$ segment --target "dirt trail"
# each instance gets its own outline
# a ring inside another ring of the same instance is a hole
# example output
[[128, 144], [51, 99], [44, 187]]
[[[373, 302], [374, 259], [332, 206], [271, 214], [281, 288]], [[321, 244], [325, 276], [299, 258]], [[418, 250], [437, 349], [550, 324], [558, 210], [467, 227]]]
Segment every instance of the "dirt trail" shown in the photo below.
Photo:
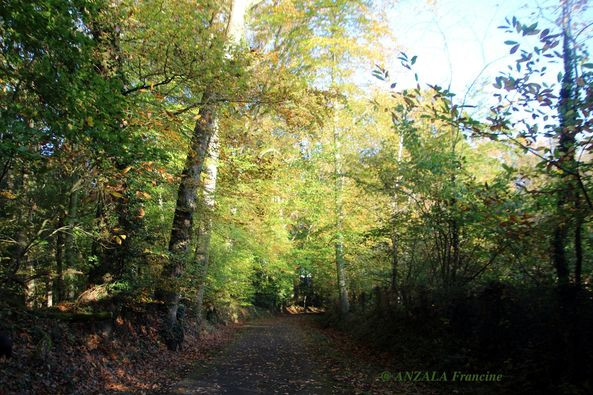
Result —
[[209, 394], [216, 393], [249, 394], [257, 393], [266, 394], [299, 394], [344, 393], [348, 391], [333, 383], [315, 359], [315, 353], [311, 348], [301, 321], [308, 318], [301, 316], [280, 316], [256, 321], [244, 326], [241, 333], [231, 344], [209, 363], [197, 368], [195, 372], [177, 385], [172, 392], [178, 394]]

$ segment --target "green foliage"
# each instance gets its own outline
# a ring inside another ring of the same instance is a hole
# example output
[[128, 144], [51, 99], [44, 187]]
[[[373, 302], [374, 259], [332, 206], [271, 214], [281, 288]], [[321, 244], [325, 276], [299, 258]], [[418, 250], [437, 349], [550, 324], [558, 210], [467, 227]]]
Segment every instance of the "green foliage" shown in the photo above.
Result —
[[[105, 284], [111, 291], [150, 300], [156, 288], [179, 289], [184, 300], [194, 302], [200, 293], [202, 270], [196, 257], [198, 233], [211, 218], [210, 265], [206, 280], [204, 307], [232, 307], [253, 304], [275, 309], [303, 299], [304, 294], [330, 305], [338, 293], [336, 244], [343, 247], [347, 287], [353, 300], [385, 288], [394, 289], [398, 303], [410, 304], [426, 289], [436, 290], [478, 287], [494, 279], [516, 284], [553, 284], [555, 272], [549, 263], [554, 226], [565, 224], [568, 237], [575, 237], [578, 223], [583, 241], [590, 239], [590, 168], [591, 64], [585, 51], [574, 51], [575, 73], [561, 73], [556, 82], [570, 88], [573, 108], [560, 112], [559, 93], [545, 61], [560, 60], [567, 53], [554, 29], [509, 19], [503, 29], [514, 35], [506, 43], [516, 60], [510, 71], [495, 78], [499, 102], [484, 119], [473, 118], [452, 91], [423, 82], [414, 69], [418, 57], [401, 53], [395, 57], [415, 79], [415, 88], [400, 91], [385, 67], [379, 66], [371, 73], [390, 87], [378, 93], [356, 87], [369, 62], [381, 65], [386, 53], [386, 21], [379, 4], [363, 1], [286, 0], [260, 3], [251, 9], [248, 40], [236, 46], [227, 44], [228, 3], [212, 1], [43, 1], [33, 2], [6, 0], [0, 10], [0, 89], [0, 278], [4, 289], [34, 307], [73, 299], [93, 285]], [[207, 205], [199, 189], [192, 245], [180, 264], [185, 273], [165, 284], [160, 273], [172, 259], [168, 246], [180, 179], [194, 127], [207, 98], [215, 108], [220, 144], [215, 205]], [[564, 242], [570, 265], [576, 265], [578, 247], [587, 274], [592, 251], [586, 242]], [[542, 137], [558, 140], [570, 134], [575, 139], [565, 152], [542, 144]], [[558, 188], [568, 186], [577, 198], [562, 206]], [[571, 120], [570, 128], [557, 126], [563, 120]]]

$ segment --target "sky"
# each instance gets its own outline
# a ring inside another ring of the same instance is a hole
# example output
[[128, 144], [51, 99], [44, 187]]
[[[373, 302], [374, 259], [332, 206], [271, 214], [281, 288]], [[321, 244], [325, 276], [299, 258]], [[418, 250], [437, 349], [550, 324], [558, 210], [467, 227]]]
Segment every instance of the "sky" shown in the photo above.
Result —
[[[505, 17], [516, 16], [522, 23], [527, 24], [539, 20], [540, 26], [553, 24], [553, 11], [549, 5], [557, 5], [559, 1], [538, 0], [401, 0], [393, 3], [387, 17], [396, 40], [396, 45], [410, 57], [417, 55], [415, 69], [421, 82], [440, 85], [455, 92], [460, 101], [468, 91], [468, 99], [478, 101], [492, 95], [493, 90], [492, 85], [495, 77], [510, 64], [514, 64], [515, 55], [509, 55], [509, 47], [503, 41], [515, 38], [497, 27], [505, 24]], [[394, 81], [398, 82], [398, 87], [410, 87], [414, 85], [413, 75], [401, 67], [395, 58], [386, 65]], [[593, 13], [590, 9], [584, 17], [593, 20]], [[556, 73], [549, 73], [555, 80]]]
[[489, 63], [495, 61], [485, 70], [485, 74], [492, 73], [508, 64], [512, 58], [508, 54], [509, 48], [503, 43], [508, 38], [498, 26], [504, 24], [504, 17], [525, 13], [524, 7], [515, 0], [502, 0], [498, 1], [486, 0], [437, 0], [432, 6], [423, 1], [405, 0], [396, 4], [390, 13], [390, 26], [400, 47], [410, 56], [417, 55], [416, 69], [422, 80], [446, 87], [450, 86], [454, 92], [463, 93], [466, 89]]

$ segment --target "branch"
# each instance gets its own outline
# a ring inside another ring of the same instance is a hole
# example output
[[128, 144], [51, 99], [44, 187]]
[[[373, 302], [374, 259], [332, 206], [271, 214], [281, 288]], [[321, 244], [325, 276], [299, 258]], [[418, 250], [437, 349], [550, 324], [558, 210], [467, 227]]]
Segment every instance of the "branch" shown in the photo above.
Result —
[[573, 42], [576, 42], [576, 40], [580, 34], [581, 34], [588, 28], [592, 26], [593, 26], [593, 21], [582, 28], [573, 38]]
[[8, 172], [9, 169], [13, 159], [12, 157], [8, 158], [8, 159], [3, 167], [2, 173], [0, 175], [0, 184]]
[[136, 86], [126, 90], [122, 90], [121, 94], [125, 96], [127, 95], [134, 92], [144, 89], [147, 89], [168, 84], [173, 81], [176, 77], [177, 76], [171, 76], [160, 82], [148, 85], [146, 84]]
[[495, 251], [486, 264], [483, 265], [475, 274], [470, 277], [466, 279], [468, 283], [472, 281], [485, 271], [489, 266], [493, 264], [497, 257], [508, 247], [508, 243], [502, 246]]
[[275, 100], [277, 101], [269, 100], [271, 101], [263, 100], [242, 99], [222, 98], [212, 99], [205, 102], [196, 102], [191, 104], [186, 107], [170, 113], [172, 115], [179, 115], [189, 111], [193, 109], [209, 103], [223, 102], [230, 103], [246, 103], [258, 105], [261, 104], [276, 104], [288, 102], [288, 100]]

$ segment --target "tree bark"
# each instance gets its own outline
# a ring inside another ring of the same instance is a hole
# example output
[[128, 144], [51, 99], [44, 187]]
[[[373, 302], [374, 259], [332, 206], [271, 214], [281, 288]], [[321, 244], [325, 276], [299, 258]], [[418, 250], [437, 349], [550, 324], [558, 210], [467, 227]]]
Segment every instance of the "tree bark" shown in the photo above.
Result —
[[[38, 306], [36, 298], [37, 281], [36, 278], [36, 269], [32, 261], [25, 255], [27, 270], [30, 276], [30, 278], [26, 286], [26, 293], [27, 307], [31, 308], [35, 308]], [[32, 208], [33, 204], [31, 204], [31, 207], [28, 212], [28, 224], [33, 224], [33, 210]]]
[[[576, 84], [574, 80], [575, 58], [571, 44], [570, 19], [570, 2], [563, 3], [563, 24], [562, 28], [563, 42], [563, 73], [559, 102], [559, 140], [558, 144], [559, 160], [564, 167], [576, 171], [575, 163], [576, 125], [577, 121], [576, 102]], [[563, 286], [569, 285], [569, 269], [565, 250], [568, 226], [566, 205], [574, 204], [575, 195], [574, 190], [574, 183], [570, 174], [564, 173], [561, 177], [557, 203], [557, 216], [552, 243], [552, 256], [558, 279], [558, 285]]]
[[37, 307], [36, 295], [36, 290], [37, 286], [36, 282], [35, 269], [31, 261], [27, 260], [27, 271], [30, 277], [26, 285], [26, 299], [28, 308], [33, 309]]
[[193, 229], [194, 215], [196, 208], [196, 193], [200, 182], [200, 178], [209, 144], [214, 130], [214, 106], [207, 102], [210, 96], [207, 92], [202, 100], [205, 104], [199, 109], [199, 118], [196, 122], [180, 183], [169, 244], [170, 260], [164, 269], [163, 276], [168, 283], [165, 289], [161, 290], [161, 298], [167, 305], [167, 318], [170, 324], [175, 324], [179, 297], [177, 280], [182, 274], [189, 250]]
[[397, 288], [398, 270], [399, 261], [398, 256], [398, 234], [394, 231], [391, 236], [392, 248], [391, 255], [391, 282], [390, 286], [392, 291], [396, 291]]
[[[176, 282], [183, 272], [185, 262], [187, 262], [190, 243], [193, 230], [194, 215], [196, 208], [196, 194], [210, 141], [215, 132], [217, 123], [214, 104], [209, 103], [212, 93], [207, 89], [202, 98], [203, 105], [199, 111], [199, 118], [196, 123], [185, 165], [181, 178], [169, 245], [169, 251], [171, 255], [171, 259], [164, 269], [163, 276], [167, 284], [166, 289], [159, 291], [161, 298], [167, 305], [167, 319], [171, 326], [177, 322], [177, 311], [180, 295]], [[230, 44], [238, 44], [244, 35], [243, 31], [246, 12], [256, 1], [248, 0], [232, 0], [231, 11], [227, 28], [227, 39]], [[202, 242], [206, 242], [205, 238]]]
[[245, 38], [245, 18], [248, 8], [262, 0], [232, 0], [231, 12], [228, 25], [227, 26], [227, 39], [230, 44], [237, 45]]
[[204, 184], [203, 196], [205, 213], [202, 219], [202, 223], [198, 234], [197, 241], [195, 262], [198, 268], [199, 277], [198, 278], [198, 291], [196, 299], [196, 309], [198, 313], [198, 324], [201, 324], [202, 318], [202, 310], [206, 281], [209, 265], [209, 253], [212, 224], [212, 215], [215, 208], [215, 195], [217, 179], [219, 154], [219, 148], [220, 150], [217, 128], [215, 124], [214, 132], [211, 139], [209, 150], [210, 159], [207, 166], [207, 177]]
[[73, 232], [76, 225], [79, 200], [79, 179], [75, 178], [68, 196], [68, 206], [65, 220], [67, 228], [67, 232], [64, 239], [64, 255], [66, 268], [73, 268], [76, 263], [76, 256], [74, 245], [74, 234]]
[[[391, 257], [392, 270], [391, 277], [391, 291], [394, 292], [397, 290], [398, 269], [399, 264], [398, 247], [398, 235], [396, 227], [396, 223], [397, 217], [400, 213], [399, 208], [397, 192], [400, 180], [398, 176], [395, 183], [395, 188], [391, 196], [392, 220], [391, 240], [392, 244]], [[399, 167], [401, 163], [403, 152], [403, 133], [400, 133], [399, 139], [397, 163]]]
[[343, 195], [344, 181], [342, 173], [341, 144], [340, 132], [337, 126], [337, 101], [334, 101], [333, 137], [334, 167], [334, 174], [335, 182], [334, 189], [336, 225], [335, 257], [339, 296], [340, 313], [344, 316], [350, 310], [346, 282], [344, 247], [343, 222], [344, 218], [343, 201]]
[[578, 194], [575, 197], [576, 214], [575, 235], [574, 239], [575, 251], [575, 284], [577, 287], [581, 287], [582, 281], [583, 254], [582, 241], [583, 214], [580, 211], [580, 198]]
[[[215, 195], [217, 179], [219, 154], [220, 150], [218, 131], [218, 122], [214, 117], [212, 135], [209, 148], [209, 153], [210, 159], [207, 166], [207, 176], [204, 184], [203, 193], [203, 206], [205, 210], [205, 215], [203, 216], [197, 238], [195, 262], [198, 268], [199, 277], [197, 286], [198, 290], [196, 300], [196, 310], [198, 314], [198, 324], [201, 325], [202, 317], [202, 310], [207, 276], [209, 265], [209, 253], [212, 224], [212, 216], [215, 206]], [[227, 29], [227, 39], [230, 44], [235, 45], [240, 45], [241, 41], [245, 38], [245, 18], [248, 8], [255, 3], [253, 0], [233, 0], [231, 7], [231, 13]]]
[[[19, 270], [23, 260], [26, 260], [26, 256], [28, 241], [27, 231], [30, 225], [27, 220], [22, 211], [19, 210], [15, 221], [20, 225], [15, 238], [16, 242], [10, 250], [11, 262], [9, 266], [8, 275], [13, 277]], [[15, 180], [13, 188], [13, 191], [22, 193], [23, 196], [26, 196], [28, 185], [28, 176], [24, 163], [20, 170], [20, 177], [15, 175]]]
[[[63, 267], [64, 264], [63, 253], [64, 240], [63, 231], [59, 230], [56, 235], [55, 257], [56, 265], [56, 280], [55, 284], [56, 288], [56, 293], [54, 299], [55, 302], [58, 303], [62, 301], [64, 297]], [[64, 228], [64, 217], [61, 215], [58, 224], [58, 228]]]

